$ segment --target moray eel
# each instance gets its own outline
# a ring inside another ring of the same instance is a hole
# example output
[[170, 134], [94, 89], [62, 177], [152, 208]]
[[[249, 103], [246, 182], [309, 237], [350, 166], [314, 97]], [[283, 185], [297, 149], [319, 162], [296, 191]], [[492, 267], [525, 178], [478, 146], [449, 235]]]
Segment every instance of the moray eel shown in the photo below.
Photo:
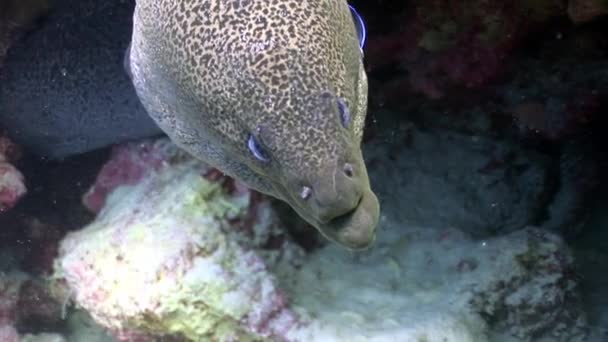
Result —
[[122, 0], [51, 0], [52, 11], [10, 49], [0, 74], [0, 127], [6, 130], [14, 141], [37, 156], [53, 159], [61, 159], [130, 140], [135, 140], [163, 134], [140, 103], [130, 80], [125, 74], [122, 63], [125, 50], [131, 38], [132, 19], [135, 3]]
[[371, 187], [360, 147], [367, 108], [367, 80], [363, 65], [361, 20], [344, 0], [137, 0], [133, 23], [133, 35], [126, 59], [129, 74], [142, 104], [161, 129], [181, 148], [254, 189], [287, 202], [299, 215], [315, 227], [327, 238], [349, 249], [364, 249], [373, 242], [379, 217], [379, 203]]

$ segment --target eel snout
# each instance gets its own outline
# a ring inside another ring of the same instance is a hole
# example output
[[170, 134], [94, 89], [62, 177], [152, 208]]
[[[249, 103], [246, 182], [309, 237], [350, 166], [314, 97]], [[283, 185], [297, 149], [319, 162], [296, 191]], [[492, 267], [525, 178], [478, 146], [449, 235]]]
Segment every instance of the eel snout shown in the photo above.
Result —
[[307, 198], [303, 198], [304, 206], [312, 217], [312, 222], [320, 231], [324, 235], [331, 240], [347, 248], [354, 249], [362, 249], [371, 245], [375, 237], [375, 230], [378, 223], [379, 213], [379, 204], [377, 198], [370, 188], [367, 173], [364, 162], [352, 163], [346, 162], [327, 172], [320, 172], [318, 179], [313, 181]]

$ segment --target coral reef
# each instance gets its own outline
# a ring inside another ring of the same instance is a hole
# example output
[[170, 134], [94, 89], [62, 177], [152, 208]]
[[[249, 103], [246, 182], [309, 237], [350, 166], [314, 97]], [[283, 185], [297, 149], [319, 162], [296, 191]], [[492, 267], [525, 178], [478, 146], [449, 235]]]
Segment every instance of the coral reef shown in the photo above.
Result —
[[[554, 341], [580, 341], [584, 335], [585, 318], [581, 309], [576, 275], [569, 250], [556, 235], [531, 227], [487, 240], [475, 240], [461, 230], [435, 222], [437, 229], [408, 223], [394, 210], [385, 211], [382, 220], [383, 229], [375, 246], [367, 252], [354, 254], [332, 245], [313, 250], [306, 257], [280, 227], [267, 201], [206, 166], [185, 156], [166, 140], [127, 145], [117, 149], [97, 180], [102, 182], [115, 166], [135, 160], [136, 172], [118, 175], [122, 182], [113, 182], [96, 219], [82, 230], [70, 233], [61, 243], [53, 280], [60, 298], [67, 298], [90, 313], [95, 321], [107, 328], [120, 340], [147, 340], [153, 336], [184, 337], [189, 340], [341, 341], [427, 340], [488, 341], [496, 334], [505, 334], [523, 340], [546, 335]], [[139, 169], [148, 160], [151, 171], [142, 173]]]
[[107, 195], [117, 187], [123, 185], [132, 185], [137, 183], [148, 174], [159, 168], [174, 159], [182, 157], [186, 154], [177, 150], [165, 140], [144, 140], [139, 142], [122, 144], [113, 147], [109, 161], [101, 169], [94, 184], [83, 197], [83, 204], [92, 212], [97, 213], [104, 206]]
[[[461, 96], [465, 101], [455, 103], [449, 100], [431, 101], [411, 97], [397, 105], [372, 110], [375, 114], [366, 131], [366, 145], [376, 145], [367, 149], [370, 162], [385, 166], [386, 158], [380, 159], [371, 156], [379, 152], [401, 164], [400, 169], [380, 168], [374, 183], [383, 186], [382, 178], [394, 178], [405, 182], [403, 192], [394, 191], [409, 204], [403, 210], [403, 217], [418, 219], [422, 217], [438, 220], [444, 215], [446, 222], [453, 222], [469, 231], [480, 224], [462, 224], [463, 213], [467, 213], [494, 226], [494, 232], [503, 231], [500, 222], [488, 220], [493, 215], [507, 219], [520, 219], [527, 224], [542, 224], [545, 228], [574, 237], [584, 221], [601, 175], [598, 171], [598, 152], [604, 129], [601, 124], [606, 101], [608, 66], [605, 53], [597, 49], [605, 39], [588, 32], [563, 31], [561, 38], [555, 37], [533, 48], [533, 54], [513, 61], [513, 70], [508, 79], [480, 90], [482, 97]], [[444, 180], [444, 186], [435, 189], [447, 194], [437, 201], [434, 191], [425, 190], [411, 177], [420, 177], [430, 185]], [[528, 199], [524, 200], [500, 200], [501, 195], [508, 195], [511, 190]], [[442, 214], [434, 215], [420, 210], [431, 208]], [[460, 216], [449, 216], [456, 208], [461, 208]], [[529, 212], [525, 213], [514, 210], [519, 204]], [[537, 181], [529, 179], [531, 186], [523, 178], [535, 175]], [[492, 192], [504, 185], [510, 190]], [[523, 224], [507, 225], [512, 230]], [[500, 173], [509, 179], [498, 180]], [[486, 204], [501, 204], [493, 209]], [[479, 187], [468, 187], [475, 181]], [[501, 215], [501, 205], [507, 206]], [[461, 200], [451, 201], [459, 195]], [[421, 137], [423, 142], [416, 144]]]
[[18, 149], [0, 130], [0, 214], [5, 211], [13, 207], [21, 197], [25, 195], [27, 191], [24, 182], [24, 177], [10, 162], [18, 158], [19, 154], [20, 154]]
[[561, 2], [553, 0], [541, 1], [513, 1], [515, 2], [469, 0], [465, 1], [435, 0], [431, 1], [415, 1], [408, 7], [403, 9], [400, 15], [394, 20], [396, 28], [390, 34], [370, 39], [370, 43], [366, 53], [371, 71], [387, 67], [400, 70], [406, 74], [405, 78], [396, 82], [389, 96], [395, 95], [396, 91], [403, 93], [412, 92], [421, 93], [432, 99], [443, 98], [446, 92], [455, 88], [477, 88], [487, 84], [502, 73], [515, 48], [519, 46], [524, 38], [541, 23], [555, 16], [565, 13], [565, 9]]
[[15, 328], [11, 326], [7, 325], [0, 325], [0, 340], [6, 342], [19, 342], [19, 336]]
[[62, 336], [58, 334], [50, 333], [43, 333], [35, 335], [31, 334], [27, 334], [21, 337], [20, 342], [66, 342], [66, 339]]
[[[151, 145], [151, 165], [163, 159], [162, 167], [141, 180], [137, 185], [122, 185], [112, 191], [95, 221], [80, 231], [70, 233], [61, 243], [55, 277], [63, 279], [76, 303], [90, 312], [94, 319], [112, 331], [120, 341], [152, 334], [167, 335], [179, 333], [193, 340], [280, 336], [297, 322], [295, 315], [286, 307], [286, 300], [270, 271], [286, 262], [291, 269], [302, 251], [283, 236], [274, 223], [267, 203], [256, 202], [256, 196], [242, 187], [232, 186], [212, 176], [213, 170], [194, 160], [179, 161], [179, 151], [165, 139]], [[141, 149], [131, 145], [115, 155], [108, 165], [140, 157]], [[124, 158], [128, 150], [133, 153], [132, 158]]]
[[19, 289], [22, 281], [23, 281], [22, 277], [11, 276], [0, 273], [0, 340], [8, 342], [18, 342], [19, 338], [17, 331], [15, 327], [17, 316], [17, 307], [16, 307], [19, 295]]
[[18, 227], [23, 229], [23, 237], [27, 240], [30, 253], [23, 255], [20, 265], [23, 270], [29, 273], [37, 275], [48, 275], [52, 270], [54, 260], [57, 255], [57, 251], [59, 240], [64, 236], [64, 231], [50, 224], [47, 224], [36, 218], [30, 217], [24, 217], [21, 221]]
[[337, 341], [347, 336], [351, 341], [385, 341], [389, 340], [416, 341], [494, 341], [493, 336], [503, 333], [526, 340], [543, 336], [552, 341], [582, 341], [585, 335], [585, 319], [576, 287], [578, 279], [572, 275], [573, 266], [570, 252], [561, 239], [556, 236], [531, 227], [502, 237], [485, 240], [472, 240], [460, 231], [453, 229], [406, 228], [394, 222], [383, 222], [388, 226], [374, 250], [354, 257], [331, 246], [313, 253], [288, 288], [296, 311], [313, 320], [312, 325], [298, 333], [302, 341], [314, 340]]
[[[389, 138], [379, 137], [367, 143], [364, 149], [370, 170], [370, 177], [383, 202], [391, 204], [382, 209], [385, 214], [392, 213], [405, 225], [457, 228], [478, 237], [505, 233], [520, 229], [528, 225], [541, 223], [546, 209], [551, 200], [550, 195], [553, 181], [548, 171], [552, 166], [551, 159], [546, 155], [525, 149], [509, 141], [481, 135], [472, 136], [440, 129], [425, 130], [409, 122], [398, 129], [385, 128], [385, 132], [390, 132]], [[385, 124], [392, 125], [392, 121]]]
[[[608, 72], [608, 42], [605, 33], [606, 0], [519, 0], [507, 3], [496, 0], [353, 1], [368, 23], [369, 39], [364, 51], [370, 84], [370, 111], [364, 149], [371, 181], [383, 207], [377, 240], [371, 249], [355, 254], [335, 246], [309, 243], [317, 233], [289, 211], [279, 219], [272, 201], [185, 154], [166, 139], [128, 143], [62, 162], [30, 161], [28, 154], [37, 152], [13, 135], [0, 134], [0, 342], [127, 341], [393, 341], [442, 342], [603, 341], [606, 336], [608, 273], [605, 202], [598, 217], [589, 216], [592, 194], [605, 192], [597, 183], [604, 171], [596, 153], [604, 139]], [[123, 72], [121, 63], [133, 2], [57, 1], [59, 7], [44, 25], [10, 50], [2, 72], [3, 114], [35, 133], [41, 130], [68, 134], [69, 139], [38, 140], [39, 151], [64, 156], [89, 150], [136, 136], [105, 127], [126, 113], [142, 113]], [[0, 2], [0, 65], [8, 46], [48, 5], [42, 0]], [[34, 127], [23, 113], [48, 113], [60, 124]], [[64, 128], [61, 113], [83, 114], [68, 124], [82, 129], [78, 135]], [[81, 144], [94, 132], [104, 141]], [[301, 224], [303, 238], [287, 234]], [[49, 99], [55, 100], [49, 113], [42, 111]], [[577, 247], [574, 260], [565, 240]], [[7, 271], [18, 267], [29, 274]], [[99, 169], [93, 185], [82, 195]], [[587, 236], [583, 245], [574, 237]], [[82, 21], [82, 10], [91, 15]]]
[[[0, 341], [5, 342], [42, 341], [62, 341], [57, 335], [52, 338], [50, 333], [47, 337], [45, 333], [37, 336], [32, 334], [20, 336], [17, 328], [32, 320], [36, 320], [38, 323], [43, 322], [43, 326], [39, 325], [35, 329], [41, 329], [45, 327], [50, 327], [61, 318], [58, 311], [60, 307], [55, 301], [48, 296], [46, 287], [39, 282], [32, 279], [27, 275], [19, 272], [4, 273], [0, 272]], [[54, 326], [51, 328], [58, 328]]]
[[31, 326], [35, 327], [36, 331], [55, 330], [61, 325], [62, 313], [62, 304], [54, 299], [49, 292], [48, 286], [45, 281], [34, 278], [30, 278], [22, 282], [19, 288], [19, 294], [16, 306], [18, 308], [16, 320], [18, 327]]

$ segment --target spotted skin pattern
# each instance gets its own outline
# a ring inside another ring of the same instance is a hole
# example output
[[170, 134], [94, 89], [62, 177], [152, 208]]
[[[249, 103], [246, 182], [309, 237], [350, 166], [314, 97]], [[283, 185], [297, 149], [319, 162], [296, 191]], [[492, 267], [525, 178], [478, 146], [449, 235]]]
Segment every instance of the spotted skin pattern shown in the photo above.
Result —
[[[373, 241], [379, 213], [378, 201], [372, 191], [360, 147], [367, 106], [367, 82], [355, 26], [346, 0], [137, 0], [132, 40], [127, 59], [128, 70], [139, 97], [150, 115], [175, 143], [196, 156], [255, 189], [285, 201], [329, 239], [353, 249], [367, 247]], [[270, 159], [266, 162], [256, 159], [247, 144], [251, 134]], [[337, 98], [343, 98], [350, 113], [351, 122], [345, 127], [341, 124]], [[303, 187], [312, 189], [310, 198], [301, 198]], [[345, 164], [353, 173], [344, 176]]]

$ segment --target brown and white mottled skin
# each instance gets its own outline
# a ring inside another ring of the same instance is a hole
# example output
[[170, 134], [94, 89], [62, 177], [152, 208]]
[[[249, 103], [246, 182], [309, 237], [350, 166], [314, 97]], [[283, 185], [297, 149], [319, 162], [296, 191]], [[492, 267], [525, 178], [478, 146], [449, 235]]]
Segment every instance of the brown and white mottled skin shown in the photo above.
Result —
[[[351, 249], [365, 248], [373, 242], [379, 215], [378, 200], [371, 189], [360, 147], [367, 106], [367, 81], [355, 26], [346, 0], [137, 0], [132, 40], [127, 61], [135, 88], [147, 111], [174, 142], [195, 156], [260, 191], [285, 201], [327, 238]], [[256, 159], [247, 146], [250, 133], [255, 136], [269, 158], [267, 163]], [[350, 124], [343, 127], [337, 102], [340, 97], [345, 101], [350, 112]]]

